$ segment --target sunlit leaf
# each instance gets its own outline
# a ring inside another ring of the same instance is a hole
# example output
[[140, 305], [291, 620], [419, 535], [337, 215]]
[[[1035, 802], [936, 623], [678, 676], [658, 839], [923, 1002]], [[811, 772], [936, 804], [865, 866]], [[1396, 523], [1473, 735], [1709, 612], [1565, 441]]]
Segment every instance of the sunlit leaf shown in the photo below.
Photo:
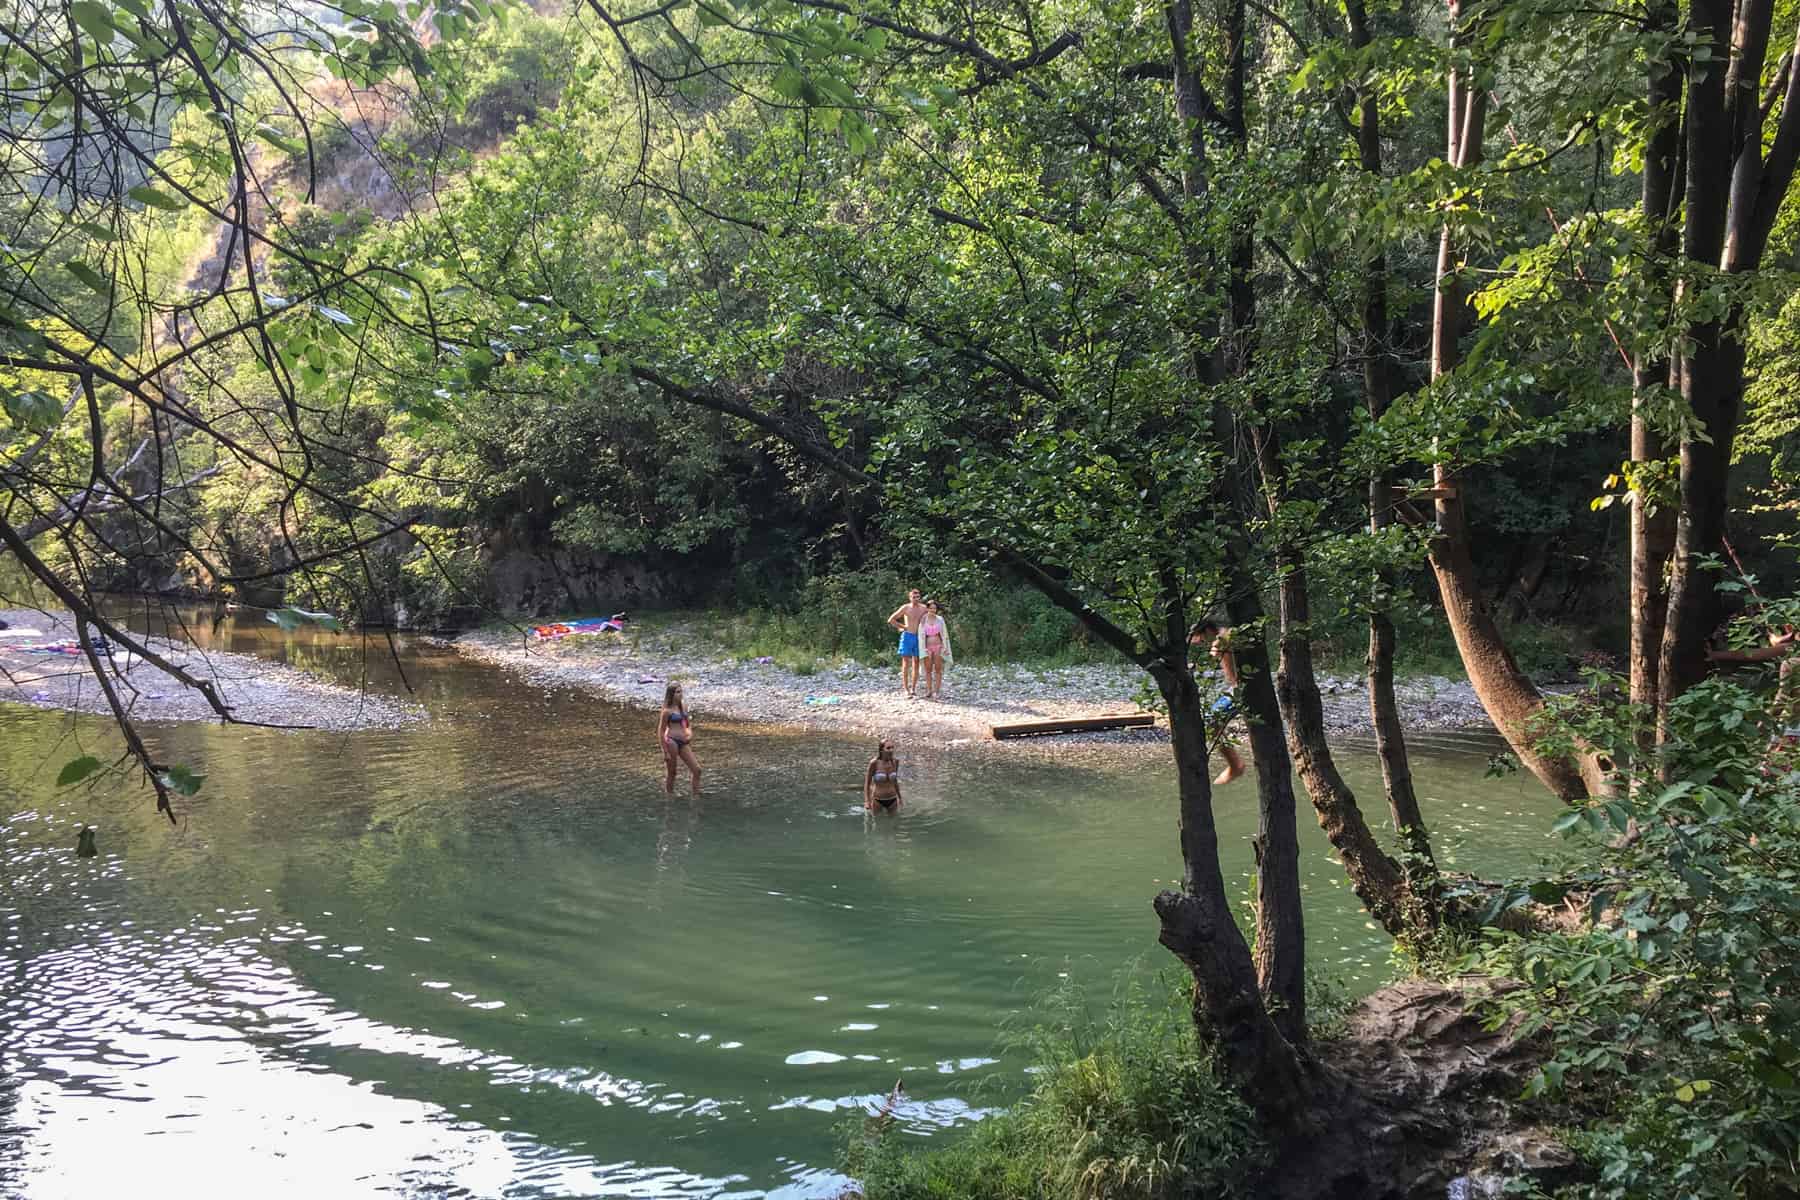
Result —
[[161, 775], [161, 779], [169, 789], [185, 796], [195, 795], [199, 790], [206, 776], [195, 772], [186, 766], [177, 765], [167, 768]]

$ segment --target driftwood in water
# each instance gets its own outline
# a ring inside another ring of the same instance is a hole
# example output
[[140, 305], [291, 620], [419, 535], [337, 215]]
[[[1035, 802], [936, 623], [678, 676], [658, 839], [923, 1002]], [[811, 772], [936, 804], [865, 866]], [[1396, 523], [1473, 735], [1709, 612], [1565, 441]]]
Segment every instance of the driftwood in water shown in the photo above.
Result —
[[1155, 722], [1154, 714], [1139, 713], [1088, 718], [1071, 718], [991, 726], [991, 735], [996, 740], [1020, 737], [1122, 729], [1153, 726]]

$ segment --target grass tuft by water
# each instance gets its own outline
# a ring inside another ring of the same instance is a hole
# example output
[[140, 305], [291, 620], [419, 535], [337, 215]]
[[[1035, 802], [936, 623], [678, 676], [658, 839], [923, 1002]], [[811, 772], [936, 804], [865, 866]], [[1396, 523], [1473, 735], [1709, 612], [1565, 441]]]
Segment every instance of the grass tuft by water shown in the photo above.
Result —
[[1226, 1084], [1193, 1027], [1187, 989], [1170, 975], [1146, 985], [1129, 976], [1104, 1010], [1094, 1012], [1083, 989], [1070, 984], [1052, 993], [1027, 1016], [1029, 1023], [1007, 1039], [1034, 1064], [1036, 1086], [1022, 1101], [976, 1125], [963, 1139], [944, 1147], [921, 1150], [889, 1119], [874, 1117], [850, 1130], [843, 1166], [871, 1200], [1163, 1200], [1189, 1195], [1239, 1196], [1267, 1153], [1255, 1132], [1251, 1112]]

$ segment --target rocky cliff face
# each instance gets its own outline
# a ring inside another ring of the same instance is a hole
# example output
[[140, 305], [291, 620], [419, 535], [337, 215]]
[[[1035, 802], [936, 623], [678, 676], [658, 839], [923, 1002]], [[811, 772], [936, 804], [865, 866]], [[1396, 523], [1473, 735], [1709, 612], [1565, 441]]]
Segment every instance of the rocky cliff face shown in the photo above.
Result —
[[669, 606], [710, 590], [711, 580], [694, 566], [661, 566], [594, 553], [548, 547], [534, 549], [508, 548], [489, 560], [488, 573], [494, 605], [508, 615], [533, 617], [573, 611], [613, 611]]

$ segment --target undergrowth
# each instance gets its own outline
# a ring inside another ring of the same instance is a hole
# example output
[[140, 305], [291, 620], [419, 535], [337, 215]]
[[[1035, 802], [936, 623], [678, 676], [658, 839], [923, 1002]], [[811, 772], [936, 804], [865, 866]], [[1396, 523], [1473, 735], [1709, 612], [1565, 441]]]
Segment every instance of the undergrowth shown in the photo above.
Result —
[[1239, 1197], [1267, 1152], [1255, 1133], [1251, 1111], [1228, 1087], [1194, 1031], [1187, 990], [1170, 977], [1148, 985], [1129, 981], [1102, 1011], [1094, 1012], [1079, 987], [1060, 988], [1033, 1011], [1030, 1025], [1011, 1038], [1013, 1051], [1035, 1064], [1035, 1086], [1025, 1098], [977, 1124], [951, 1144], [923, 1149], [878, 1117], [852, 1129], [842, 1166], [861, 1183], [868, 1200], [1166, 1200], [1184, 1196]]

